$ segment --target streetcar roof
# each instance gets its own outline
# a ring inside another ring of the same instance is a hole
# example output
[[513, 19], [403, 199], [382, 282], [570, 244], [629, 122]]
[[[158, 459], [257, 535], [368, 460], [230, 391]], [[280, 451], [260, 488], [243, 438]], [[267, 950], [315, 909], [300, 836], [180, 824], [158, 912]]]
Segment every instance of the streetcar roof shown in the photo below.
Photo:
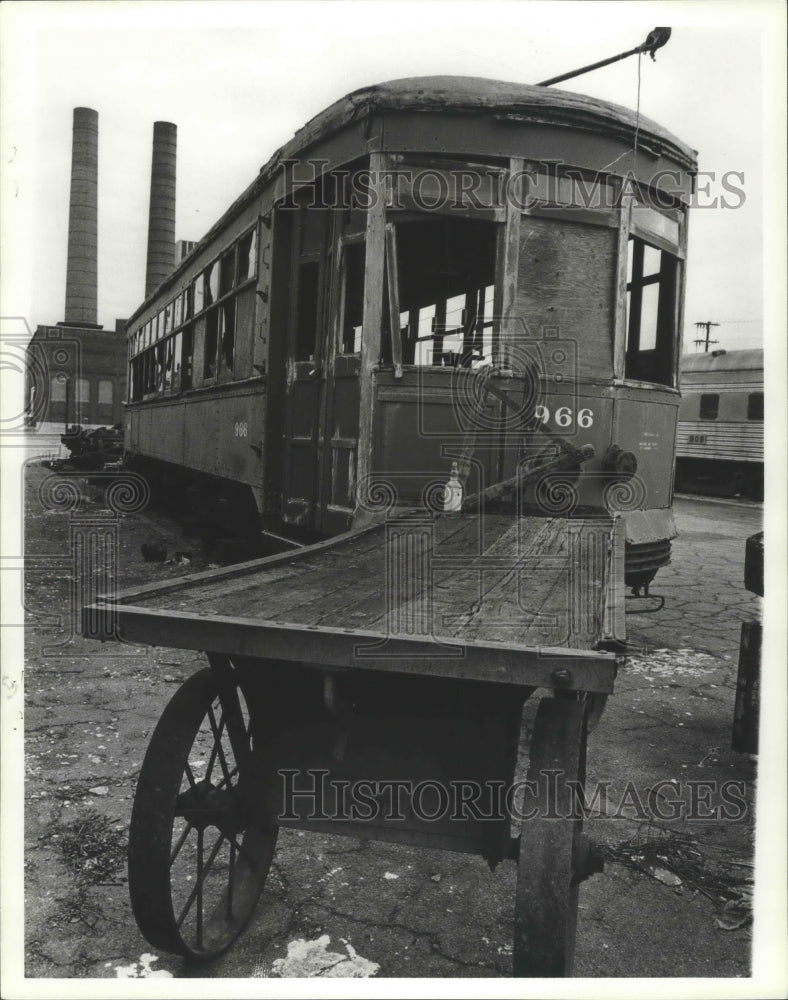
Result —
[[[197, 243], [193, 253], [206, 246], [235, 214], [266, 188], [282, 168], [283, 161], [297, 159], [316, 143], [352, 123], [371, 118], [377, 112], [440, 113], [474, 116], [491, 116], [505, 122], [555, 125], [580, 131], [606, 133], [631, 144], [637, 135], [641, 147], [668, 158], [692, 174], [697, 168], [696, 152], [659, 124], [625, 107], [580, 94], [564, 90], [484, 78], [452, 76], [446, 75], [398, 79], [358, 89], [339, 99], [310, 120], [263, 165], [255, 178]], [[129, 324], [164, 290], [172, 284], [172, 279], [187, 266], [191, 253], [131, 315]]]

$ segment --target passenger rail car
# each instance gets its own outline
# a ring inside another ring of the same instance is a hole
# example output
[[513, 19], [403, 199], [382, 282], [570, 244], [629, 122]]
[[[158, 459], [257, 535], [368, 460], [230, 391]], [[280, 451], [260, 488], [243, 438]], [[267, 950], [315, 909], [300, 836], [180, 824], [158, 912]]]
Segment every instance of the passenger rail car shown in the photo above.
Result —
[[548, 513], [612, 509], [626, 522], [627, 582], [639, 588], [669, 559], [674, 448], [679, 401], [678, 373], [688, 209], [696, 166], [694, 152], [660, 126], [622, 107], [563, 91], [480, 79], [439, 77], [400, 80], [355, 91], [316, 116], [276, 153], [190, 255], [129, 320], [128, 459], [169, 480], [188, 474], [203, 495], [248, 497], [263, 530], [307, 540], [341, 534], [388, 507], [516, 502]]
[[708, 353], [685, 355], [681, 364], [682, 396], [679, 414], [676, 460], [676, 484], [678, 489], [714, 495], [731, 496], [741, 495], [758, 500], [763, 500], [764, 471], [763, 467], [764, 379], [762, 350], [717, 351]]

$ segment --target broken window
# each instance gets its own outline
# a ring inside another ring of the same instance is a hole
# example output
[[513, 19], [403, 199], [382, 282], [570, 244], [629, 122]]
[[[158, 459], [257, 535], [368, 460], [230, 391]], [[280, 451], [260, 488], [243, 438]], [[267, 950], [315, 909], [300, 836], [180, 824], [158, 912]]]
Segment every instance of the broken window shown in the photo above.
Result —
[[717, 419], [719, 407], [719, 394], [702, 393], [700, 397], [700, 419], [705, 420], [713, 420]]
[[493, 305], [496, 247], [496, 225], [492, 222], [473, 219], [438, 216], [429, 219], [397, 223], [396, 234], [403, 363], [424, 366], [457, 367], [479, 367], [491, 363], [493, 351]]
[[235, 329], [236, 305], [236, 298], [232, 297], [221, 306], [221, 320], [222, 324], [221, 335], [221, 359], [223, 368], [232, 372], [234, 359]]
[[341, 293], [340, 350], [341, 354], [357, 354], [361, 351], [365, 272], [365, 242], [344, 243], [342, 254], [343, 283]]
[[203, 378], [213, 378], [216, 374], [219, 318], [219, 309], [216, 307], [206, 313], [206, 319], [204, 345]]
[[216, 302], [219, 292], [219, 262], [215, 261], [204, 271], [204, 302], [205, 308]]
[[220, 297], [228, 293], [233, 288], [235, 276], [235, 248], [233, 247], [221, 257], [220, 266], [219, 293]]
[[749, 394], [748, 399], [747, 419], [754, 421], [764, 421], [764, 394], [761, 392]]
[[650, 245], [638, 237], [631, 236], [628, 245], [627, 320], [626, 378], [666, 385], [672, 384], [675, 335], [675, 316], [677, 260], [673, 255]]
[[240, 239], [238, 246], [238, 282], [239, 284], [253, 277], [256, 272], [256, 230], [252, 229]]

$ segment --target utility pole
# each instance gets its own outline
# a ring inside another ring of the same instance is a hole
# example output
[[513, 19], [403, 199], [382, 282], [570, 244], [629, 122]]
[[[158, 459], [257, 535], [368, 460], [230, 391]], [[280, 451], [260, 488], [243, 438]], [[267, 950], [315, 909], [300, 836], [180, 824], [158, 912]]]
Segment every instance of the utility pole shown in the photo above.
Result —
[[700, 329], [705, 329], [705, 338], [700, 337], [693, 342], [697, 348], [704, 344], [704, 352], [708, 352], [710, 344], [717, 344], [718, 340], [710, 340], [710, 328], [713, 326], [719, 326], [719, 323], [710, 321], [703, 322], [697, 322], [693, 325]]

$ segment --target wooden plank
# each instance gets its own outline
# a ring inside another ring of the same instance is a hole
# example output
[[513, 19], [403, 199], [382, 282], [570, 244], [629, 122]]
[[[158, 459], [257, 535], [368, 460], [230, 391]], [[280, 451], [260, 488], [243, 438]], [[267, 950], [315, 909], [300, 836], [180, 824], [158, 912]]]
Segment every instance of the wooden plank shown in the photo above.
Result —
[[[617, 669], [616, 657], [611, 654], [552, 647], [525, 648], [513, 643], [465, 641], [449, 645], [406, 636], [393, 637], [369, 630], [286, 625], [273, 621], [215, 616], [121, 605], [116, 608], [117, 622], [123, 641], [173, 648], [184, 648], [258, 659], [263, 672], [266, 660], [308, 663], [318, 669], [358, 669], [424, 676], [460, 678], [513, 685], [611, 693]], [[83, 608], [83, 626], [104, 621], [105, 602]], [[88, 638], [113, 639], [117, 636], [87, 632]], [[568, 676], [553, 677], [556, 670], [569, 672]]]
[[[500, 281], [495, 282], [501, 293], [496, 290], [495, 311], [501, 318], [500, 335], [500, 346], [496, 363], [504, 368], [516, 367], [517, 349], [517, 341], [524, 333], [520, 317], [524, 315], [518, 312], [518, 295], [521, 213], [517, 200], [513, 197], [508, 197], [506, 204], [506, 219], [497, 268]], [[524, 159], [511, 157], [509, 167], [510, 176], [522, 177], [524, 169]]]
[[399, 299], [399, 287], [396, 236], [395, 226], [391, 223], [385, 225], [386, 268], [392, 361], [394, 368], [394, 378], [402, 378], [402, 363], [403, 365]]
[[167, 593], [195, 586], [220, 582], [260, 571], [268, 567], [290, 562], [303, 558], [308, 558], [315, 553], [343, 545], [348, 541], [375, 531], [381, 526], [377, 524], [369, 524], [354, 530], [294, 551], [289, 551], [220, 568], [187, 575], [178, 578], [125, 589], [116, 593], [113, 599], [120, 601], [143, 599], [149, 596], [162, 596]]
[[625, 363], [628, 332], [627, 327], [627, 304], [628, 248], [632, 209], [635, 197], [630, 188], [624, 187], [620, 195], [620, 217], [616, 253], [616, 272], [614, 330], [614, 378], [622, 380], [625, 376]]
[[357, 463], [357, 504], [363, 502], [373, 468], [375, 387], [374, 370], [380, 359], [382, 317], [383, 313], [383, 289], [385, 242], [385, 170], [388, 162], [385, 154], [374, 152], [370, 156], [371, 183], [370, 188], [372, 203], [368, 210], [365, 249], [365, 276], [360, 375], [360, 387]]

